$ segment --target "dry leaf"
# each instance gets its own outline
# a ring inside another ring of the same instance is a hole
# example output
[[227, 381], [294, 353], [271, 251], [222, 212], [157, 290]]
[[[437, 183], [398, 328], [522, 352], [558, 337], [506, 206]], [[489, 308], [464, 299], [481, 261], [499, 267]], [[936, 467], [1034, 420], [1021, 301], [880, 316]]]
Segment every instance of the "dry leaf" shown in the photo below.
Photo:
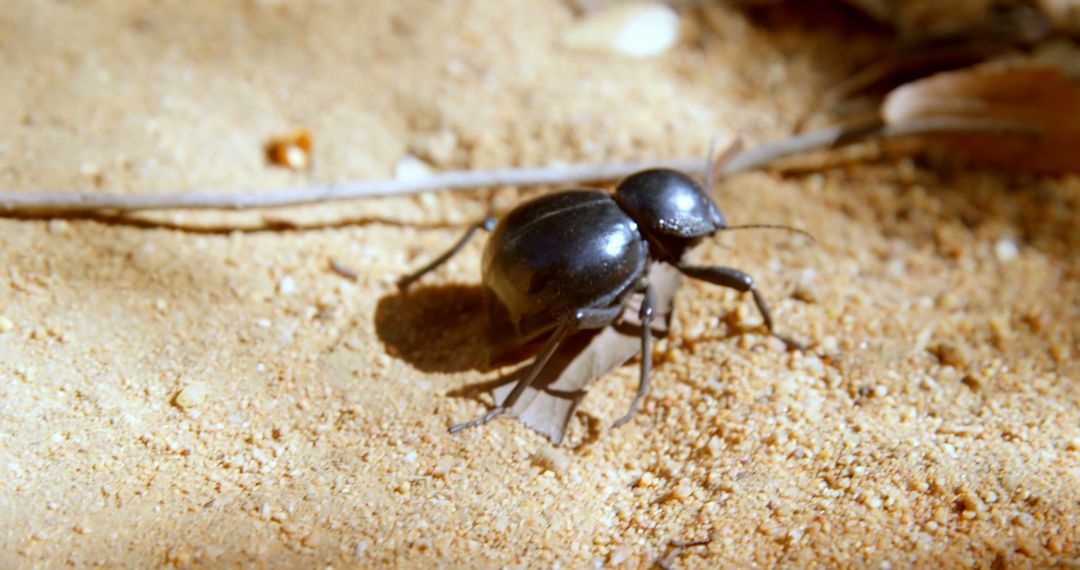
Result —
[[[620, 321], [599, 331], [585, 331], [563, 343], [543, 368], [534, 382], [507, 413], [528, 427], [546, 436], [556, 445], [561, 443], [571, 418], [589, 383], [623, 364], [641, 351], [641, 342], [638, 315], [642, 295], [637, 294], [629, 300]], [[654, 263], [650, 268], [649, 279], [654, 289], [655, 301], [652, 328], [655, 337], [667, 334], [675, 294], [682, 277], [670, 264]], [[507, 383], [492, 390], [496, 401], [503, 401], [518, 379], [528, 370], [526, 365], [514, 374]]]
[[933, 138], [979, 162], [1015, 169], [1045, 173], [1080, 172], [1080, 91], [1080, 83], [1069, 78], [1057, 67], [1028, 63], [1003, 66], [999, 64], [980, 66], [936, 75], [904, 85], [890, 93], [882, 106], [882, 114], [887, 124], [894, 127], [935, 120], [948, 120], [960, 125], [968, 122], [974, 125], [990, 122], [1031, 128], [1026, 134], [1019, 128], [997, 132], [936, 134]]

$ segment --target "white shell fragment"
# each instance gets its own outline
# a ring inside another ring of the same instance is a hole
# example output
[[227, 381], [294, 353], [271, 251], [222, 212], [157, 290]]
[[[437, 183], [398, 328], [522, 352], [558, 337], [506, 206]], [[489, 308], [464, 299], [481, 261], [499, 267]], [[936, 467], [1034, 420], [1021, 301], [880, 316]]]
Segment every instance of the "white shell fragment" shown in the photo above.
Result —
[[563, 44], [571, 48], [604, 51], [637, 58], [643, 58], [663, 53], [676, 43], [679, 32], [679, 15], [666, 5], [654, 2], [627, 2], [613, 5], [584, 17], [569, 28], [563, 35]]
[[278, 292], [283, 295], [290, 295], [296, 293], [298, 289], [297, 283], [292, 276], [286, 275], [280, 281], [278, 285]]
[[411, 180], [417, 180], [430, 177], [432, 173], [432, 168], [424, 161], [410, 154], [406, 154], [395, 166], [394, 176], [396, 180], [402, 181]]
[[1019, 253], [1019, 248], [1016, 242], [1008, 238], [1002, 238], [995, 243], [993, 250], [996, 257], [1002, 262], [1006, 262], [1015, 258]]
[[177, 406], [183, 409], [195, 408], [203, 404], [208, 396], [209, 390], [206, 384], [198, 381], [195, 381], [183, 387], [175, 397], [174, 401]]

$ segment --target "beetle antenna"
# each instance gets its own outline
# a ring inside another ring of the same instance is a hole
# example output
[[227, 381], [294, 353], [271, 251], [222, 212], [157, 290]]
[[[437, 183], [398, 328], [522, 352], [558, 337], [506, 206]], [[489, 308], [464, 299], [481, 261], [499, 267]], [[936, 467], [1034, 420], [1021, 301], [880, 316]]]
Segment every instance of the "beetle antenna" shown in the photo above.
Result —
[[714, 136], [710, 141], [707, 153], [704, 174], [704, 189], [706, 193], [710, 193], [713, 185], [714, 171], [715, 166], [714, 161], [715, 153], [716, 139]]
[[788, 231], [802, 235], [810, 239], [812, 243], [816, 243], [816, 238], [807, 231], [785, 225], [775, 224], [745, 224], [743, 225], [720, 227], [717, 232], [730, 230], [753, 229], [776, 229]]

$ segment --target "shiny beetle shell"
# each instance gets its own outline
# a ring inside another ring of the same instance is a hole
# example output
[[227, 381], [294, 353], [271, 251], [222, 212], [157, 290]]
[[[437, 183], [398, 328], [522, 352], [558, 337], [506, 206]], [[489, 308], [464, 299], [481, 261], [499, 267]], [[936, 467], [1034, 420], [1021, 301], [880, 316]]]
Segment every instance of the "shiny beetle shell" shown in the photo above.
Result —
[[648, 260], [648, 245], [641, 237], [637, 223], [629, 217], [606, 192], [585, 190], [571, 190], [544, 196], [520, 205], [498, 223], [485, 246], [482, 267], [485, 300], [495, 335], [505, 335], [505, 325], [509, 325], [516, 339], [502, 339], [512, 343], [524, 343], [552, 329], [562, 316], [581, 307], [608, 306], [619, 304], [644, 273]]

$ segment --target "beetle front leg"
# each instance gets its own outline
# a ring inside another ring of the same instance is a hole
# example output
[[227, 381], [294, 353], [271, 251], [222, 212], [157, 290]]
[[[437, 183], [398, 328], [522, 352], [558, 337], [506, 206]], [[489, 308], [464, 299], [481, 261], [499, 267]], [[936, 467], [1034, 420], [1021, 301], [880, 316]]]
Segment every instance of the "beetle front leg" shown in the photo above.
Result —
[[765, 300], [755, 285], [751, 276], [737, 269], [726, 267], [708, 267], [679, 264], [675, 266], [680, 272], [689, 277], [736, 290], [740, 292], [750, 292], [759, 311], [762, 316], [764, 325], [769, 333], [782, 341], [790, 348], [802, 349], [801, 344], [775, 332], [771, 315]]
[[613, 427], [618, 427], [629, 421], [637, 412], [649, 389], [649, 377], [651, 372], [652, 358], [652, 350], [651, 346], [652, 336], [651, 326], [655, 302], [655, 295], [651, 284], [646, 281], [643, 300], [639, 310], [639, 320], [641, 324], [641, 352], [642, 350], [638, 391], [627, 413], [615, 422]]
[[472, 225], [458, 241], [448, 250], [434, 260], [418, 270], [404, 276], [396, 282], [400, 290], [404, 291], [413, 283], [423, 276], [446, 262], [455, 255], [461, 251], [479, 229], [489, 232], [494, 229], [497, 219], [492, 216]]

